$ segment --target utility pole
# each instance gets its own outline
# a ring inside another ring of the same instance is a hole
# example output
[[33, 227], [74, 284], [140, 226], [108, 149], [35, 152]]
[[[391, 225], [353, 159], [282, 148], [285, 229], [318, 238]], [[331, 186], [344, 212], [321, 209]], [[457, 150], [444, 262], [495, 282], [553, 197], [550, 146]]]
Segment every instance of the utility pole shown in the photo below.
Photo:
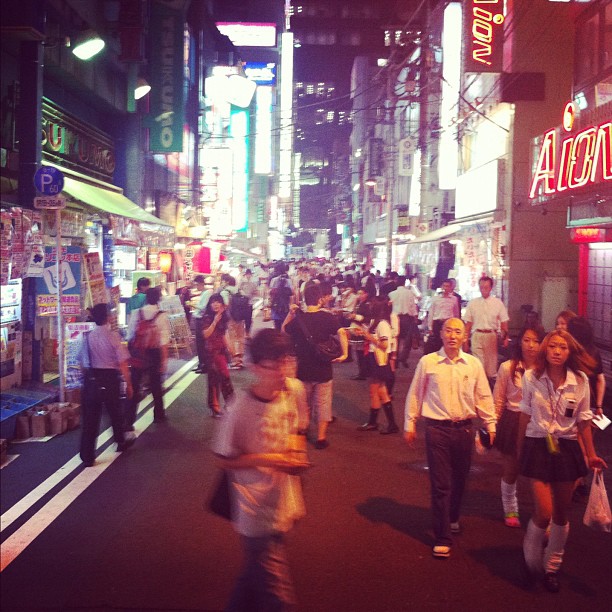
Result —
[[421, 181], [420, 224], [428, 223], [431, 217], [430, 210], [431, 158], [430, 135], [431, 128], [429, 96], [429, 77], [431, 48], [430, 41], [430, 33], [431, 11], [430, 0], [425, 0], [425, 16], [423, 29], [421, 37], [421, 46], [419, 76], [419, 124], [418, 145], [421, 152]]

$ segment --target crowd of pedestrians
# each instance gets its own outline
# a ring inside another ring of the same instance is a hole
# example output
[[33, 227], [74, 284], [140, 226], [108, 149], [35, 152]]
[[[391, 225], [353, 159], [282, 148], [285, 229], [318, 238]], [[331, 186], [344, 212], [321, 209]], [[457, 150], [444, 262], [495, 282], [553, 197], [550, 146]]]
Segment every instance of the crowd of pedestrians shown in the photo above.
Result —
[[[421, 321], [421, 292], [409, 276], [389, 271], [383, 276], [355, 264], [340, 270], [332, 264], [276, 263], [221, 275], [218, 282], [200, 275], [193, 279], [197, 294], [185, 303], [193, 320], [198, 356], [197, 373], [207, 374], [210, 415], [221, 418], [215, 450], [231, 475], [235, 528], [242, 536], [246, 564], [229, 607], [237, 610], [248, 593], [283, 610], [295, 602], [281, 536], [304, 511], [297, 473], [309, 464], [303, 457], [295, 459], [295, 436], [309, 436], [316, 450], [329, 449], [328, 427], [333, 421], [333, 363], [356, 362], [355, 381], [367, 381], [369, 418], [358, 430], [392, 435], [403, 431], [404, 440], [412, 446], [417, 436], [417, 422], [422, 422], [431, 488], [431, 508], [434, 539], [432, 556], [444, 559], [451, 557], [454, 536], [461, 531], [461, 507], [476, 438], [502, 454], [500, 515], [508, 528], [521, 528], [516, 485], [521, 474], [530, 487], [536, 509], [525, 530], [524, 553], [527, 571], [540, 576], [551, 593], [560, 590], [558, 575], [569, 530], [567, 506], [584, 482], [588, 470], [608, 467], [595, 451], [590, 422], [601, 414], [606, 381], [588, 322], [567, 310], [559, 314], [556, 329], [546, 334], [536, 316], [528, 317], [512, 343], [511, 359], [500, 363], [498, 351], [509, 346], [509, 315], [503, 302], [493, 294], [494, 280], [484, 275], [479, 282], [480, 295], [463, 306], [453, 279], [444, 280]], [[127, 355], [109, 335], [103, 366], [126, 378], [131, 399], [127, 427], [114, 432], [120, 450], [127, 447], [143, 371], [125, 374]], [[407, 366], [411, 350], [422, 350], [405, 402], [401, 428], [395, 419], [393, 391], [398, 368]], [[139, 316], [156, 317], [157, 303], [150, 287], [130, 316], [130, 333], [134, 336]], [[244, 369], [248, 353], [255, 380], [247, 392], [234, 393], [230, 371]], [[251, 336], [254, 299], [262, 299], [264, 316], [271, 326]], [[161, 346], [148, 366], [151, 374], [164, 371], [167, 352]], [[90, 466], [93, 425], [84, 430], [83, 461]], [[82, 352], [82, 365], [100, 375], [85, 342]], [[235, 307], [237, 295], [246, 296], [249, 307], [244, 313]], [[91, 410], [92, 420], [85, 405], [85, 423], [99, 420], [99, 406]], [[155, 420], [166, 417], [156, 399]], [[164, 323], [160, 316], [160, 340], [165, 340]], [[381, 407], [387, 423], [379, 426]], [[421, 335], [423, 328], [429, 337], [423, 346]]]

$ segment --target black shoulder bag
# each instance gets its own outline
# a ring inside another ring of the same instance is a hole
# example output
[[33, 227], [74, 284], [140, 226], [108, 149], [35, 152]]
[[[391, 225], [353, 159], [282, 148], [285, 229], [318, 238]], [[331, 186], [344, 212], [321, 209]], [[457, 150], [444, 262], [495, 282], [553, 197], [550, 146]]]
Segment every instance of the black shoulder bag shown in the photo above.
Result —
[[306, 340], [316, 355], [318, 359], [324, 362], [331, 362], [340, 357], [343, 353], [342, 348], [338, 339], [335, 335], [330, 335], [326, 340], [317, 342], [315, 341], [303, 320], [303, 315], [300, 311], [296, 311], [296, 318], [299, 326]]

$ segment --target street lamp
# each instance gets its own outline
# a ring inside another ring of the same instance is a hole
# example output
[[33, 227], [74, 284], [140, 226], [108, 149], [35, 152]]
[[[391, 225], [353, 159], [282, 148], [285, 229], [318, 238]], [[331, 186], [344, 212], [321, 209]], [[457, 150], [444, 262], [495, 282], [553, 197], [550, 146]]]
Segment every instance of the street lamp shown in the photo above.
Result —
[[105, 41], [93, 30], [89, 29], [82, 32], [76, 37], [72, 51], [75, 56], [83, 61], [87, 61], [91, 59], [101, 51], [105, 46]]

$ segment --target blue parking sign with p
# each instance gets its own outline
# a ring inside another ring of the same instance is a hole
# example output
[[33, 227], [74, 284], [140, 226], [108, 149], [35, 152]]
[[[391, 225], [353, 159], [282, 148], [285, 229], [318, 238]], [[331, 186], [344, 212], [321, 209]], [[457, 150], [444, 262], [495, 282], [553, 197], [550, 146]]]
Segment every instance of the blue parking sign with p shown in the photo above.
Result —
[[43, 166], [37, 170], [34, 176], [34, 184], [36, 189], [41, 193], [48, 196], [58, 195], [62, 192], [64, 185], [64, 176], [61, 171], [55, 168], [47, 166]]

